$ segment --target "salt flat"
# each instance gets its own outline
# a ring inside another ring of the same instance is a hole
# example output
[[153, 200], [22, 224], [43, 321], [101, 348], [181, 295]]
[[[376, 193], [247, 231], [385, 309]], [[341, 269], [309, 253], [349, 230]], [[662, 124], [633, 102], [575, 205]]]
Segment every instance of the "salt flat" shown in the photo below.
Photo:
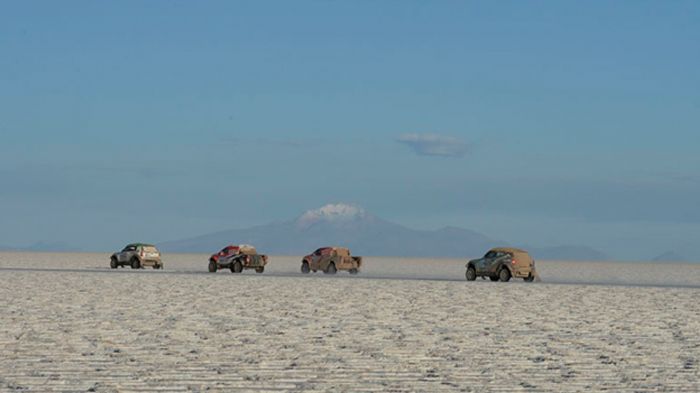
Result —
[[78, 254], [0, 253], [0, 391], [122, 391], [400, 391], [529, 391], [700, 392], [700, 264], [667, 264], [538, 262], [543, 283], [464, 281], [464, 260], [402, 260], [394, 258], [368, 258], [365, 270], [356, 278], [346, 274], [301, 276], [298, 272], [300, 257], [273, 257], [265, 274], [206, 273], [206, 255], [165, 255], [165, 271], [120, 269], [108, 270], [108, 254]]

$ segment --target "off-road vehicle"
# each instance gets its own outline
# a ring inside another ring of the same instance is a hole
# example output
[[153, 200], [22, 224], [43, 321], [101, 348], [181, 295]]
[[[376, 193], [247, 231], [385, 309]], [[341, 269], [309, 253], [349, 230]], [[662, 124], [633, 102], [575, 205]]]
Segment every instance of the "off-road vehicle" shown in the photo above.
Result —
[[160, 253], [154, 245], [141, 243], [133, 243], [127, 245], [122, 251], [112, 254], [110, 258], [110, 266], [113, 270], [121, 266], [129, 266], [133, 269], [137, 269], [148, 266], [151, 266], [155, 269], [159, 269], [163, 268], [163, 264]]
[[515, 248], [493, 248], [486, 253], [482, 258], [470, 260], [466, 266], [466, 279], [473, 282], [477, 277], [488, 278], [492, 281], [501, 281], [506, 282], [513, 278], [522, 278], [527, 282], [531, 282], [538, 278], [535, 268], [535, 262], [527, 252], [523, 250]]
[[362, 264], [362, 257], [356, 256], [351, 256], [349, 248], [339, 247], [322, 247], [302, 259], [301, 272], [306, 274], [311, 271], [316, 272], [320, 270], [328, 274], [334, 274], [339, 270], [347, 270], [351, 274], [357, 274]]
[[229, 245], [210, 257], [208, 267], [209, 272], [213, 273], [220, 269], [230, 269], [232, 273], [240, 273], [245, 269], [255, 269], [256, 273], [263, 273], [268, 260], [267, 255], [258, 254], [254, 246], [246, 245]]

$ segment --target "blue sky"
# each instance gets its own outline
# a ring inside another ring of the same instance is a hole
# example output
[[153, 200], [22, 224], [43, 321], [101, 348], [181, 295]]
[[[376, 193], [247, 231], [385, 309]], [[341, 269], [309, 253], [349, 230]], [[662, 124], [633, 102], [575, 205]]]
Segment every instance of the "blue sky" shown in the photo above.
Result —
[[305, 210], [338, 201], [355, 203], [382, 217], [414, 228], [465, 227], [514, 243], [542, 246], [584, 243], [621, 259], [647, 259], [666, 250], [693, 253], [700, 233], [700, 3], [693, 1], [533, 2], [305, 1], [151, 1], [89, 2], [16, 1], [0, 4], [0, 244], [19, 246], [41, 241], [71, 244], [88, 250], [109, 250], [134, 239], [157, 242], [292, 218]]

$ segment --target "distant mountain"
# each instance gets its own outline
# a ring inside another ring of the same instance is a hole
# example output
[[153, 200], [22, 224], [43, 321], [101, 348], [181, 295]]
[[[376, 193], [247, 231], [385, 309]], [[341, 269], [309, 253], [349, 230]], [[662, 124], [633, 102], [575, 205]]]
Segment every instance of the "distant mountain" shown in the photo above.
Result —
[[157, 245], [165, 252], [211, 252], [231, 243], [249, 243], [268, 254], [289, 255], [304, 255], [321, 246], [332, 245], [348, 246], [355, 254], [379, 256], [405, 256], [426, 257], [430, 256], [461, 257], [481, 254], [487, 248], [493, 245], [494, 241], [479, 233], [459, 228], [445, 228], [434, 231], [415, 230], [380, 219], [357, 206], [344, 204], [330, 204], [314, 210], [307, 211], [295, 220], [244, 229], [229, 230], [177, 241], [167, 242]]
[[552, 260], [579, 261], [600, 261], [610, 259], [607, 255], [597, 250], [586, 246], [566, 245], [565, 246], [538, 248], [539, 247], [526, 247], [535, 259]]
[[[453, 227], [447, 227], [437, 230], [415, 230], [376, 217], [359, 206], [344, 204], [329, 204], [318, 209], [307, 211], [295, 220], [244, 229], [236, 229], [212, 233], [192, 238], [158, 244], [159, 248], [165, 252], [213, 252], [230, 243], [247, 243], [255, 245], [258, 249], [268, 254], [285, 255], [304, 255], [321, 246], [332, 245], [340, 245], [349, 247], [353, 253], [360, 255], [408, 257], [456, 257], [461, 258], [481, 256], [491, 247], [507, 244], [474, 231]], [[606, 258], [603, 254], [585, 247], [568, 246], [534, 251], [535, 258], [545, 259], [567, 259], [572, 256], [576, 259], [594, 260]]]
[[57, 252], [80, 251], [79, 249], [70, 246], [65, 243], [57, 242], [50, 243], [44, 242], [38, 242], [28, 246], [16, 247], [4, 246], [0, 246], [0, 251], [20, 251], [43, 252], [50, 252], [48, 251]]
[[667, 251], [653, 258], [652, 261], [657, 262], [684, 262], [688, 261], [684, 257], [673, 251]]

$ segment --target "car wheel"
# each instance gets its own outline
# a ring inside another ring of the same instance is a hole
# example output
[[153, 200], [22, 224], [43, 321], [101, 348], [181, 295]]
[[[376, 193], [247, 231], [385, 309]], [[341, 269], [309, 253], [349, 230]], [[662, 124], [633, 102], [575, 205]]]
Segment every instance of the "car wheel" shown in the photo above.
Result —
[[533, 282], [535, 277], [534, 278], [534, 274], [533, 276], [531, 272], [528, 276], [523, 279], [526, 282]]
[[494, 282], [499, 280], [499, 277], [497, 276], [489, 276], [489, 279]]
[[510, 271], [506, 268], [502, 268], [499, 272], [499, 274], [498, 276], [501, 282], [507, 282], [510, 280], [511, 276], [511, 275]]
[[301, 267], [301, 271], [303, 274], [307, 274], [311, 271], [310, 270], [308, 262], [304, 261], [303, 260]]
[[359, 272], [357, 268], [353, 268], [349, 270], [349, 272], [351, 275], [355, 275]]
[[115, 269], [117, 269], [119, 265], [118, 264], [117, 260], [115, 258], [111, 258], [110, 263], [110, 268]]
[[475, 281], [477, 276], [476, 273], [475, 269], [473, 266], [469, 266], [467, 269], [465, 274], [467, 282], [468, 281]]
[[232, 266], [232, 272], [235, 273], [241, 273], [243, 269], [242, 263], [240, 261], [236, 261]]
[[325, 271], [324, 272], [328, 274], [336, 274], [337, 270], [335, 265], [332, 261], [327, 267]]
[[260, 274], [264, 272], [264, 267], [262, 266], [258, 267], [257, 266], [255, 270], [256, 272], [256, 273]]
[[140, 262], [137, 258], [133, 258], [131, 262], [131, 268], [134, 269], [139, 269], [141, 266]]
[[210, 261], [208, 267], [208, 271], [212, 273], [215, 273], [218, 269], [217, 263], [213, 261]]

